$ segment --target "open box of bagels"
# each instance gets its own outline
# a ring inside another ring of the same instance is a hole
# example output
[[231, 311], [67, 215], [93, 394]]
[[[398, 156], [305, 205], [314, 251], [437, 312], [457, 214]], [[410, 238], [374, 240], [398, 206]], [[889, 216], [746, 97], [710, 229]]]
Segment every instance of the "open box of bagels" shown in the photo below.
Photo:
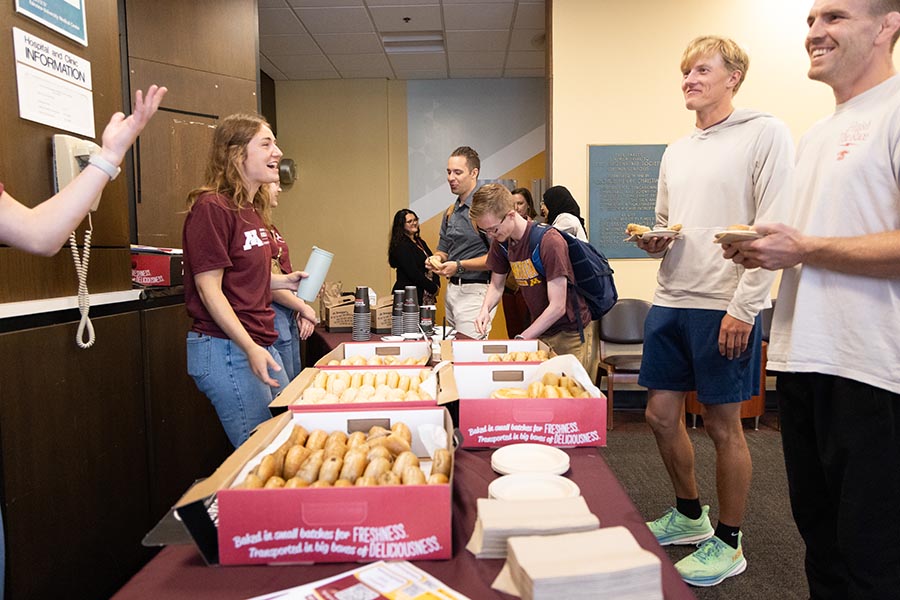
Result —
[[539, 340], [530, 340], [442, 340], [441, 345], [441, 358], [456, 363], [511, 362], [542, 362], [557, 355], [547, 344]]
[[439, 372], [449, 370], [450, 365], [445, 363], [434, 368], [408, 365], [387, 368], [373, 367], [329, 367], [304, 369], [269, 405], [274, 410], [290, 407], [295, 410], [331, 410], [392, 408], [400, 406], [433, 407], [457, 399], [451, 392], [440, 387]]
[[314, 366], [318, 368], [355, 368], [366, 367], [381, 368], [403, 366], [428, 366], [431, 360], [431, 344], [425, 341], [376, 342], [344, 342], [340, 344], [317, 361]]
[[262, 424], [210, 477], [194, 485], [178, 502], [174, 509], [208, 564], [232, 565], [329, 562], [365, 562], [394, 559], [411, 560], [449, 559], [451, 555], [452, 422], [445, 408], [431, 407], [368, 411], [288, 411]]
[[490, 363], [464, 364], [454, 363], [450, 372], [442, 376], [441, 385], [446, 396], [455, 395], [459, 400], [459, 428], [462, 435], [462, 447], [479, 448], [497, 447], [523, 442], [543, 444], [559, 447], [606, 446], [606, 398], [593, 383], [581, 364], [573, 355], [560, 355], [541, 363]]

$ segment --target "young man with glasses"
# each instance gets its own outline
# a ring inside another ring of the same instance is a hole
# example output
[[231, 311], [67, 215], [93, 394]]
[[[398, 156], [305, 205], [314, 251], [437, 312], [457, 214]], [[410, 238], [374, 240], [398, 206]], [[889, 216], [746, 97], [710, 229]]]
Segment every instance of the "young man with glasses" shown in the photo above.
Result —
[[[454, 150], [448, 160], [447, 179], [452, 193], [457, 194], [457, 200], [446, 212], [442, 220], [439, 242], [435, 254], [441, 258], [444, 267], [437, 269], [426, 259], [426, 268], [448, 278], [449, 282], [445, 297], [445, 311], [447, 324], [462, 334], [475, 339], [486, 337], [490, 330], [490, 320], [484, 330], [476, 330], [474, 323], [485, 296], [491, 275], [486, 266], [488, 243], [482, 234], [476, 230], [470, 217], [470, 209], [480, 167], [480, 159], [477, 152], [470, 147], [464, 146]], [[491, 320], [495, 312], [494, 308], [490, 314]]]
[[[518, 337], [525, 339], [540, 339], [546, 343], [558, 354], [574, 354], [590, 375], [596, 372], [598, 352], [596, 330], [597, 322], [593, 321], [587, 303], [575, 292], [569, 294], [569, 282], [574, 283], [574, 274], [568, 251], [567, 243], [558, 230], [551, 227], [541, 238], [539, 250], [545, 276], [541, 277], [531, 260], [532, 250], [529, 246], [530, 233], [535, 223], [522, 217], [516, 210], [513, 196], [503, 185], [487, 184], [474, 193], [470, 215], [480, 230], [492, 240], [486, 261], [492, 272], [491, 283], [475, 322], [477, 331], [483, 331], [490, 325], [491, 313], [501, 299], [507, 275], [511, 270], [528, 307], [533, 322]], [[583, 329], [584, 339], [582, 344], [580, 330]]]

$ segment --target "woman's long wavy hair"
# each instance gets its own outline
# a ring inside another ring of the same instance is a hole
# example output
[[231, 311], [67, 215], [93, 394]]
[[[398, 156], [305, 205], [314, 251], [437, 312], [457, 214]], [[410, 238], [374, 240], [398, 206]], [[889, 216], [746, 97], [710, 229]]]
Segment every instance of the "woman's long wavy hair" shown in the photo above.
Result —
[[[416, 214], [410, 209], [400, 209], [395, 214], [393, 220], [390, 240], [389, 243], [389, 260], [394, 249], [399, 247], [403, 240], [408, 237], [405, 230], [405, 224], [407, 215], [411, 214], [418, 219]], [[416, 239], [420, 239], [418, 232], [415, 236]], [[392, 263], [391, 267], [396, 267]]]
[[263, 126], [270, 126], [260, 115], [237, 113], [224, 118], [216, 127], [206, 169], [205, 184], [191, 191], [187, 199], [188, 213], [199, 197], [206, 193], [213, 193], [229, 198], [235, 211], [253, 206], [267, 227], [272, 228], [271, 212], [270, 185], [261, 185], [254, 196], [250, 198], [249, 191], [250, 185], [243, 173], [242, 166], [247, 154], [247, 146]]

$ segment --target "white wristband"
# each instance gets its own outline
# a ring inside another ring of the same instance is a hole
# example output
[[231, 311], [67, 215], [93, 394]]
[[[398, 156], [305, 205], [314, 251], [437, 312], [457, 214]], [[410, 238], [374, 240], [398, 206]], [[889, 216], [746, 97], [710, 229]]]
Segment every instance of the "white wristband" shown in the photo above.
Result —
[[89, 159], [89, 164], [105, 172], [111, 181], [115, 179], [121, 173], [121, 168], [111, 163], [98, 154], [92, 154]]

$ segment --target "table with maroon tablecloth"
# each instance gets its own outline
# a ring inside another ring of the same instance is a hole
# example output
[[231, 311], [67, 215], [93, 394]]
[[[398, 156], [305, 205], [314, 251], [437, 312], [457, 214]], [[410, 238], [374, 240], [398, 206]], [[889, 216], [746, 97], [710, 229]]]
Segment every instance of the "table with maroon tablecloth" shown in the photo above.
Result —
[[[355, 568], [354, 563], [330, 563], [313, 565], [222, 567], [207, 567], [195, 546], [167, 546], [114, 596], [115, 600], [143, 600], [150, 598], [197, 600], [211, 599], [220, 600], [247, 598], [297, 586]], [[454, 473], [453, 530], [453, 557], [448, 561], [415, 561], [416, 565], [474, 600], [509, 599], [514, 597], [492, 590], [490, 586], [503, 564], [503, 560], [478, 560], [464, 548], [474, 528], [477, 498], [486, 497], [489, 483], [499, 476], [490, 467], [491, 450], [457, 450]], [[572, 466], [566, 475], [577, 483], [591, 511], [598, 516], [602, 527], [622, 525], [628, 528], [641, 546], [655, 553], [661, 559], [664, 594], [666, 599], [694, 598], [692, 592], [681, 580], [664, 551], [647, 528], [643, 519], [596, 448], [567, 449]]]
[[[312, 367], [318, 360], [331, 351], [336, 348], [339, 344], [352, 341], [352, 333], [348, 332], [344, 333], [332, 332], [327, 331], [322, 324], [316, 326], [313, 332], [308, 339], [303, 342], [302, 349], [302, 357], [304, 367]], [[380, 341], [380, 336], [373, 335], [373, 340]]]

